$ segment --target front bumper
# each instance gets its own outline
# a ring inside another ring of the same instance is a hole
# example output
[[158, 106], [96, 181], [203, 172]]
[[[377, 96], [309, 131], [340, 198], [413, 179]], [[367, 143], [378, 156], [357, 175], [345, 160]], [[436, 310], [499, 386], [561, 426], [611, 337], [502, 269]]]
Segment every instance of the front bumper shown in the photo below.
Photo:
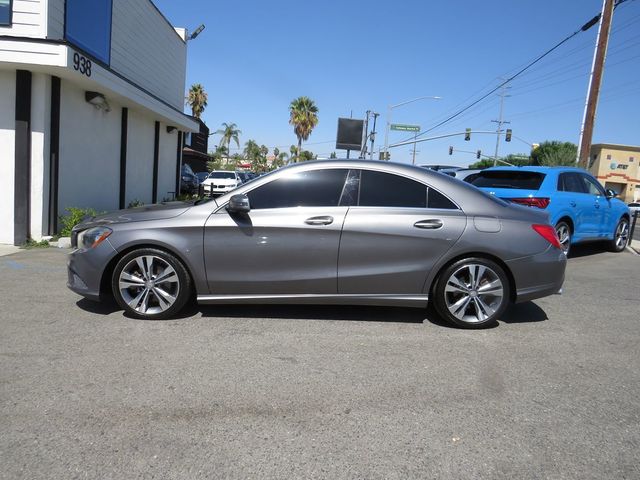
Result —
[[67, 287], [74, 292], [82, 296], [91, 300], [98, 301], [101, 299], [101, 281], [106, 267], [110, 261], [117, 253], [108, 238], [95, 248], [91, 249], [75, 249], [68, 256], [67, 266], [68, 276]]

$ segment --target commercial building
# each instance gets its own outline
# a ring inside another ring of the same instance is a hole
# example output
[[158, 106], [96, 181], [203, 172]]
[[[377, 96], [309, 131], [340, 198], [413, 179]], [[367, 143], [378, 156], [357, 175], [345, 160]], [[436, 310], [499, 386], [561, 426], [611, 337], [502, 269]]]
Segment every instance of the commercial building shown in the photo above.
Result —
[[640, 146], [631, 146], [611, 144], [593, 144], [590, 151], [590, 161], [589, 170], [605, 187], [618, 193], [620, 199], [628, 203], [640, 200]]
[[198, 123], [184, 113], [187, 37], [185, 29], [174, 28], [150, 0], [0, 0], [0, 243], [22, 244], [29, 237], [35, 239], [57, 232], [59, 215], [68, 207], [91, 207], [100, 211], [124, 208], [133, 200], [149, 203], [172, 197], [179, 189], [183, 133], [200, 130]]

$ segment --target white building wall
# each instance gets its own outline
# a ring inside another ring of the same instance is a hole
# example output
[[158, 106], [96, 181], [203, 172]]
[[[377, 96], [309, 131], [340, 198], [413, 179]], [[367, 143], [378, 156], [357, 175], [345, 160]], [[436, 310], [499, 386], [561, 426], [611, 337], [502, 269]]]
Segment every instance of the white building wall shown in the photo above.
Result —
[[13, 244], [14, 238], [14, 187], [15, 137], [15, 80], [16, 74], [15, 70], [0, 70], [0, 115], [0, 243]]
[[159, 149], [158, 187], [158, 202], [165, 198], [170, 200], [173, 196], [168, 192], [173, 192], [177, 196], [178, 192], [175, 192], [176, 182], [176, 166], [177, 150], [178, 132], [166, 133], [166, 124], [161, 124], [160, 130]]
[[151, 117], [134, 110], [130, 109], [128, 115], [127, 154], [127, 163], [125, 207], [134, 200], [138, 200], [149, 205], [152, 201], [155, 129], [155, 120]]
[[181, 111], [184, 106], [184, 90], [186, 70], [186, 44], [157, 10], [149, 0], [113, 0], [111, 48], [111, 68]]
[[44, 38], [46, 35], [46, 22], [47, 0], [13, 0], [13, 6], [12, 25], [8, 27], [0, 27], [0, 35], [15, 36], [38, 38]]
[[39, 241], [48, 229], [49, 182], [50, 163], [49, 159], [50, 133], [50, 118], [51, 76], [37, 73], [32, 75], [31, 120], [31, 185], [30, 208], [30, 227], [31, 237]]
[[84, 100], [85, 90], [77, 87], [67, 80], [62, 80], [61, 85], [59, 168], [59, 199], [58, 204], [59, 214], [63, 214], [66, 207], [92, 207], [100, 211], [114, 210], [118, 208], [119, 200], [119, 177], [121, 118], [119, 105], [111, 101], [111, 111], [107, 112], [96, 108]]

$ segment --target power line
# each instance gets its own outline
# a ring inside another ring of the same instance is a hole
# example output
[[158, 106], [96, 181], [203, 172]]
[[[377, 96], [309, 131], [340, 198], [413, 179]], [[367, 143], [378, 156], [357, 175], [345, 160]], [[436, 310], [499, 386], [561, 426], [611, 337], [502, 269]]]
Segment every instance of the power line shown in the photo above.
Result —
[[[529, 63], [484, 95], [467, 106], [457, 111], [455, 114], [451, 115], [446, 119], [440, 122], [417, 135], [419, 137], [441, 126], [460, 115], [482, 101], [520, 75], [568, 41], [580, 33], [586, 31], [595, 25], [599, 21], [601, 14], [599, 13], [577, 30], [572, 33]], [[402, 142], [410, 140], [410, 138], [404, 141]]]

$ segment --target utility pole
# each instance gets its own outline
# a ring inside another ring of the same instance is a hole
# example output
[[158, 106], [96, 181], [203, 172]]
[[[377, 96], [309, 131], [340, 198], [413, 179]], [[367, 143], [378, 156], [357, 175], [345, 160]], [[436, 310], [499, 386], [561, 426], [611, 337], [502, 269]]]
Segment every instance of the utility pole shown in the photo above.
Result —
[[367, 150], [368, 132], [369, 118], [371, 111], [367, 109], [366, 114], [364, 129], [364, 139], [360, 153], [359, 158], [360, 159], [365, 159], [366, 157]]
[[599, 28], [597, 36], [589, 85], [587, 92], [587, 97], [580, 135], [577, 160], [579, 166], [588, 170], [591, 145], [598, 101], [608, 43], [614, 8], [614, 0], [603, 0], [603, 6]]
[[[417, 142], [414, 141], [413, 146], [413, 154], [412, 165], [415, 165], [416, 157], [416, 148]], [[415, 137], [414, 135], [414, 140], [417, 140], [417, 131]]]
[[510, 87], [506, 85], [503, 85], [499, 94], [500, 98], [500, 105], [499, 120], [493, 120], [491, 121], [498, 124], [496, 132], [496, 144], [494, 158], [494, 166], [496, 166], [498, 161], [498, 157], [500, 138], [501, 133], [503, 124], [508, 124], [511, 122], [503, 120], [503, 112], [504, 98], [510, 96], [505, 93]]
[[374, 144], [376, 132], [376, 124], [377, 118], [380, 114], [375, 112], [371, 112], [371, 116], [372, 114], [374, 119], [373, 122], [373, 126], [372, 131], [370, 134], [371, 144], [370, 155], [370, 159], [373, 159], [374, 149]]

